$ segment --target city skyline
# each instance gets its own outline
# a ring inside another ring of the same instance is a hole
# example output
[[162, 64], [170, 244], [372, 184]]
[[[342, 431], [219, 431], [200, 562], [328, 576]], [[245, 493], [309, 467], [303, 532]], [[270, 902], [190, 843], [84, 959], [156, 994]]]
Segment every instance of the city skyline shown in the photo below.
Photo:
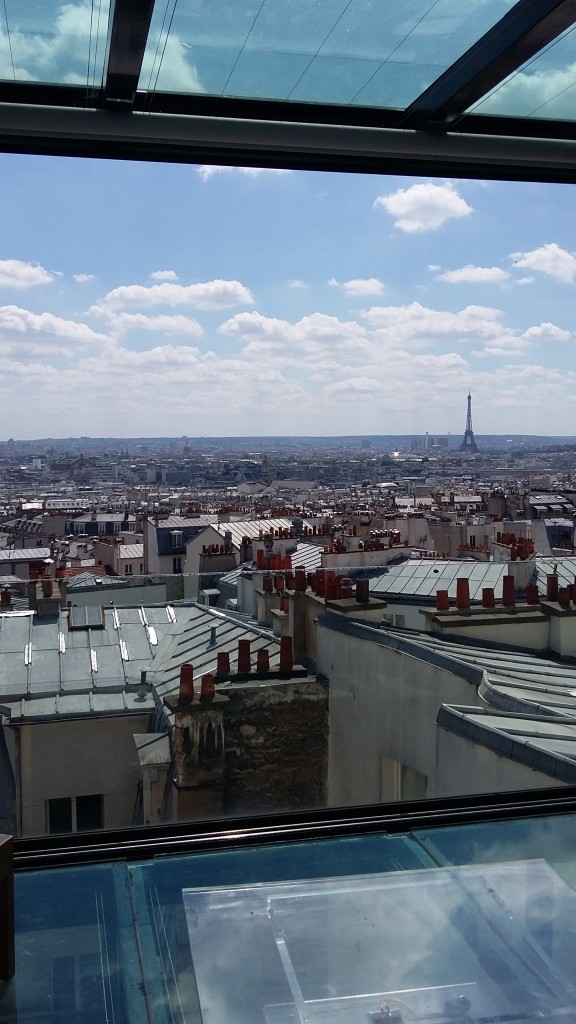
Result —
[[415, 434], [464, 434], [467, 392], [472, 392], [475, 434], [573, 435], [576, 418], [576, 374], [573, 368], [575, 255], [570, 249], [575, 218], [567, 185], [275, 171], [2, 155], [2, 245], [0, 249], [0, 439], [87, 436], [205, 436]]

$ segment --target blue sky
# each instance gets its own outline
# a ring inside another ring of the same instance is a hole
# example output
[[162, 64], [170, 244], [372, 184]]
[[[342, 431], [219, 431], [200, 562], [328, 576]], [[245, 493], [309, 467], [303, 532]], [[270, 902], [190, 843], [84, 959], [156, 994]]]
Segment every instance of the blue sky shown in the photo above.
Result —
[[475, 433], [576, 433], [575, 309], [576, 255], [576, 207], [571, 186], [266, 171], [0, 155], [0, 383], [1, 435], [18, 437], [77, 436], [423, 433], [463, 433], [468, 389], [472, 391]]

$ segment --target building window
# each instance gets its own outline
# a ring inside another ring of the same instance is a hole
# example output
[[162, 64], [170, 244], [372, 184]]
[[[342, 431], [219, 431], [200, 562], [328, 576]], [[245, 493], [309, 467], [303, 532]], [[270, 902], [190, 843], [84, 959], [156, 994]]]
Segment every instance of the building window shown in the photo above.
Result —
[[101, 536], [102, 535], [106, 533], [106, 523], [101, 521], [99, 522], [98, 523], [98, 532]]
[[94, 795], [49, 799], [47, 803], [48, 832], [52, 834], [88, 831], [103, 828], [103, 798], [101, 794], [92, 794]]
[[427, 795], [427, 777], [419, 771], [388, 756], [381, 754], [380, 759], [380, 801], [389, 802], [400, 800], [425, 799]]
[[182, 561], [181, 557], [173, 557], [173, 574], [178, 574], [182, 572]]
[[143, 570], [143, 563], [140, 563], [139, 568], [139, 573], [142, 574]]
[[125, 575], [132, 575], [133, 571], [133, 567], [131, 563], [127, 564], [125, 564], [124, 569]]
[[120, 533], [122, 528], [122, 523], [120, 522], [114, 522], [113, 527], [113, 531], [116, 535], [116, 533]]

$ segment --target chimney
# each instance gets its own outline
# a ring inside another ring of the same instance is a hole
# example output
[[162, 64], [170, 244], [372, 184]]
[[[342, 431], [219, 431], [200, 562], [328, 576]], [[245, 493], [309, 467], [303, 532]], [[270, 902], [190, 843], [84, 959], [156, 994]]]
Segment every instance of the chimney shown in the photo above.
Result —
[[216, 674], [219, 679], [230, 675], [230, 657], [228, 652], [223, 651], [219, 651], [217, 655], [217, 670]]
[[360, 603], [368, 603], [370, 594], [369, 585], [369, 579], [359, 579], [356, 584], [356, 601]]
[[211, 673], [202, 675], [201, 684], [200, 700], [204, 703], [209, 703], [213, 701], [215, 696], [214, 677]]
[[460, 610], [470, 610], [469, 578], [465, 577], [461, 578], [457, 578], [456, 583], [456, 607]]
[[237, 666], [239, 674], [250, 673], [251, 667], [250, 640], [246, 639], [239, 639], [238, 644], [238, 662]]
[[485, 608], [494, 608], [496, 603], [495, 600], [494, 588], [482, 588], [482, 606]]
[[506, 607], [515, 607], [515, 581], [514, 576], [508, 575], [503, 577], [502, 581], [503, 591], [503, 605]]
[[292, 637], [288, 635], [285, 635], [280, 638], [280, 664], [279, 669], [282, 674], [284, 672], [290, 674], [293, 667], [293, 650]]
[[257, 664], [256, 668], [259, 675], [266, 674], [269, 672], [269, 653], [268, 649], [263, 648], [258, 650], [257, 655]]
[[450, 606], [449, 599], [448, 590], [438, 590], [436, 593], [436, 611], [449, 611]]
[[305, 570], [301, 569], [296, 569], [294, 576], [294, 590], [297, 592], [305, 592], [307, 585], [306, 574]]
[[558, 576], [555, 574], [551, 574], [546, 576], [546, 597], [548, 601], [558, 601]]
[[525, 592], [527, 604], [534, 605], [539, 605], [539, 593], [537, 585], [530, 584], [526, 586]]
[[194, 699], [193, 665], [189, 663], [183, 663], [180, 668], [180, 672], [179, 693], [178, 698], [179, 704], [186, 705], [191, 704]]

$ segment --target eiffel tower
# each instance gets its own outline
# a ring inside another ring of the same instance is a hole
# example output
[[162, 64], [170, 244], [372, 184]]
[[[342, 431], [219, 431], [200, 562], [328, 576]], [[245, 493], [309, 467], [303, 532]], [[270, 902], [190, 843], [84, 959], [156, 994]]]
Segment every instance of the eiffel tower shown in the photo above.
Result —
[[463, 440], [460, 446], [460, 451], [465, 451], [473, 453], [477, 453], [478, 449], [477, 444], [476, 444], [472, 427], [471, 400], [471, 395], [469, 391], [467, 402], [467, 413], [466, 426]]

